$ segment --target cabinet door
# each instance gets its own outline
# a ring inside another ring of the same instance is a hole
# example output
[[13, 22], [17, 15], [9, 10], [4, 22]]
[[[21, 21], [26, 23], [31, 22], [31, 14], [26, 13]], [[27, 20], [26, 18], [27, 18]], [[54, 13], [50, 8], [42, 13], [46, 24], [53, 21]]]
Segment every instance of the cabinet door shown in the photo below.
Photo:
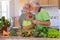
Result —
[[19, 4], [18, 2], [20, 8], [21, 7], [24, 5], [24, 4], [29, 2], [31, 0], [19, 0]]
[[59, 4], [59, 10], [60, 8], [60, 0], [59, 0], [58, 4], [59, 2], [58, 6]]
[[49, 5], [58, 5], [58, 0], [49, 0]]
[[39, 0], [39, 4], [42, 5], [48, 5], [48, 0]]

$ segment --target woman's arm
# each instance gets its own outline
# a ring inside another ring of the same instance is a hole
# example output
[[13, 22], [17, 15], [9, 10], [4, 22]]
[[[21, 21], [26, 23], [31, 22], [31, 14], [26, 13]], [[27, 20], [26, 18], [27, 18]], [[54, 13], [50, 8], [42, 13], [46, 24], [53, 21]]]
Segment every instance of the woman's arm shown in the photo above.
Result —
[[33, 29], [35, 25], [33, 23], [32, 25], [27, 27], [23, 27], [23, 30], [28, 30]]
[[30, 29], [34, 28], [35, 25], [33, 23], [32, 25], [27, 28]]
[[22, 27], [22, 23], [24, 19], [24, 14], [21, 14], [21, 15], [18, 20], [18, 26], [20, 30]]

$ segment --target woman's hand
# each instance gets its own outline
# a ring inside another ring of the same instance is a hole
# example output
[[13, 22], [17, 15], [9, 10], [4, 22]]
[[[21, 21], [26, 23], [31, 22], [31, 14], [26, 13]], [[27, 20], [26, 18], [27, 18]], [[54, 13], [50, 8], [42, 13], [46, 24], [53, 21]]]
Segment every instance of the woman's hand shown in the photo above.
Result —
[[31, 26], [23, 27], [23, 30], [28, 30], [32, 29], [35, 25], [33, 23]]
[[23, 27], [23, 30], [28, 30], [28, 27]]
[[31, 21], [35, 24], [39, 24], [40, 21], [34, 20]]

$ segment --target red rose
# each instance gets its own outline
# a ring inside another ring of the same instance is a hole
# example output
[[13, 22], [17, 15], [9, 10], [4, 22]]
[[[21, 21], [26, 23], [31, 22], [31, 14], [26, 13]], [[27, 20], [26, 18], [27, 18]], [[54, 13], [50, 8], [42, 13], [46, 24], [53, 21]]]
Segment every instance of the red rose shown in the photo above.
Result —
[[32, 18], [32, 16], [29, 16], [29, 18]]

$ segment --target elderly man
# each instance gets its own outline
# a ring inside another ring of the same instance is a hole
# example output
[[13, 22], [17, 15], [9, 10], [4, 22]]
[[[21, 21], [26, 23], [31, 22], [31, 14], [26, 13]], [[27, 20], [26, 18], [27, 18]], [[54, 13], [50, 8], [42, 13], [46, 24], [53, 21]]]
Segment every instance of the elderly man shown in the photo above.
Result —
[[29, 5], [31, 5], [31, 10], [35, 12], [35, 20], [31, 21], [35, 24], [36, 24], [36, 28], [40, 28], [39, 29], [42, 27], [49, 27], [50, 25], [50, 18], [48, 13], [45, 9], [41, 8], [40, 7], [38, 3], [36, 1], [35, 3], [33, 2]]

